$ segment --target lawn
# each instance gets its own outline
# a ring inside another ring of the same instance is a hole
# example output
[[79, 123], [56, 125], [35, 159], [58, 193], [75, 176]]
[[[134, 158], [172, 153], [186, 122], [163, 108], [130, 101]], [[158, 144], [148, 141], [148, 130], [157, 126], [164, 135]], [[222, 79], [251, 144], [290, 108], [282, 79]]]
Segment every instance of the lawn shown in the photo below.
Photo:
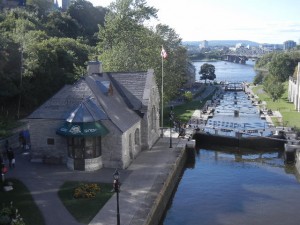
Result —
[[100, 187], [100, 191], [96, 193], [95, 198], [74, 198], [74, 190], [82, 184], [87, 184], [86, 182], [68, 181], [63, 184], [60, 188], [58, 194], [60, 198], [64, 205], [77, 221], [84, 224], [88, 224], [95, 216], [110, 198], [115, 193], [111, 192], [112, 184], [97, 183]]
[[[1, 201], [0, 208], [4, 206], [9, 206], [12, 201], [14, 207], [17, 208], [26, 225], [45, 225], [45, 222], [41, 212], [35, 203], [29, 191], [25, 185], [20, 181], [15, 179], [7, 179], [6, 182], [8, 182], [8, 181], [13, 183], [13, 189], [12, 191], [4, 192], [1, 187], [0, 196], [0, 203]], [[0, 186], [2, 187], [2, 182]]]
[[[201, 109], [206, 102], [207, 100], [211, 99], [214, 93], [201, 101], [199, 100], [195, 100], [195, 99], [189, 102], [185, 102], [184, 104], [176, 106], [174, 106], [173, 112], [176, 119], [177, 119], [182, 123], [187, 123], [191, 118], [195, 110], [200, 109]], [[165, 108], [164, 111], [164, 126], [168, 127], [169, 125], [169, 114], [170, 110], [169, 108]]]
[[287, 126], [300, 128], [300, 113], [295, 110], [294, 104], [288, 101], [288, 84], [286, 81], [285, 86], [285, 90], [286, 90], [282, 98], [277, 101], [273, 102], [271, 98], [263, 91], [263, 89], [262, 85], [259, 85], [252, 88], [253, 92], [258, 96], [260, 100], [265, 101], [267, 104], [266, 108], [273, 110], [280, 111], [281, 115], [282, 115], [284, 124], [276, 124], [276, 121], [272, 121], [277, 125], [283, 125]]

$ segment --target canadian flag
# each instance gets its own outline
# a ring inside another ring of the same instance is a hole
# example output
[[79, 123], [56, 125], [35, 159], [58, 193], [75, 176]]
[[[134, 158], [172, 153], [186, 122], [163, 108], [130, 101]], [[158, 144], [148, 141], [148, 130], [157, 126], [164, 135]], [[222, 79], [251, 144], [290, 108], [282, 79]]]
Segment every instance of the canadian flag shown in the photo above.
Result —
[[162, 45], [161, 56], [163, 59], [166, 59], [167, 57], [168, 56], [166, 51], [165, 50], [163, 46]]

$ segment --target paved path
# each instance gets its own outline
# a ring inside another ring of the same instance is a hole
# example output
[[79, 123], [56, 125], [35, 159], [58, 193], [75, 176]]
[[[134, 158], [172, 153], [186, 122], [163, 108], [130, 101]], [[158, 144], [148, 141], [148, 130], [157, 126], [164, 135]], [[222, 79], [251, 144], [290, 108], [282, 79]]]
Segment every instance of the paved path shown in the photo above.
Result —
[[[177, 145], [181, 148], [185, 147], [186, 139], [172, 138], [173, 148], [169, 148], [169, 138], [165, 137], [159, 139], [155, 146], [150, 150], [141, 152], [131, 165], [125, 170], [120, 170], [120, 180], [122, 183], [120, 195], [120, 216], [122, 225], [142, 225], [147, 214], [147, 210], [149, 210], [161, 188], [166, 177], [171, 170], [171, 166], [178, 157], [178, 151]], [[9, 171], [6, 177], [12, 177], [21, 180], [29, 189], [34, 199], [41, 211], [45, 219], [47, 225], [76, 225], [80, 224], [70, 214], [63, 205], [59, 198], [57, 193], [61, 185], [66, 181], [86, 181], [112, 183], [113, 178], [112, 175], [116, 169], [108, 169], [104, 168], [94, 172], [73, 171], [68, 169], [65, 165], [49, 165], [38, 163], [29, 163], [29, 156], [17, 150], [16, 159], [16, 168]], [[90, 225], [105, 225], [116, 224], [116, 197], [113, 196], [91, 222]], [[178, 134], [173, 134], [173, 137], [178, 136]]]

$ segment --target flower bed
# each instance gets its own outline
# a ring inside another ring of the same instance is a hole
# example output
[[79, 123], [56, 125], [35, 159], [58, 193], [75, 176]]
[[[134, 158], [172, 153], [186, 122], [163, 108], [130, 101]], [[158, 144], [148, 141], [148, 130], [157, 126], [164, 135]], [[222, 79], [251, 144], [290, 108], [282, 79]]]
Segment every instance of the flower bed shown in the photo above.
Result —
[[80, 183], [79, 186], [74, 189], [74, 195], [73, 193], [74, 198], [94, 198], [96, 197], [96, 193], [100, 191], [100, 187], [99, 185], [94, 183], [88, 184]]

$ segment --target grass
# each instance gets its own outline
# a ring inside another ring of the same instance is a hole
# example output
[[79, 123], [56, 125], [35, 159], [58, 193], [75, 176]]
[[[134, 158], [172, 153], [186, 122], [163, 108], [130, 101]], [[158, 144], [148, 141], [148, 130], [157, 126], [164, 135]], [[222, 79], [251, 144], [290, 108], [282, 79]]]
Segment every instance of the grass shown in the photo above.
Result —
[[82, 198], [77, 199], [73, 197], [74, 191], [79, 185], [86, 182], [72, 181], [66, 181], [60, 188], [58, 194], [60, 198], [64, 205], [77, 221], [84, 224], [88, 224], [95, 216], [105, 204], [111, 197], [114, 193], [110, 192], [112, 188], [112, 184], [102, 184], [104, 183], [99, 184], [101, 190], [97, 193], [95, 198], [86, 199]]
[[[204, 104], [205, 104], [207, 100], [211, 99], [214, 93], [213, 93], [201, 101], [199, 100], [194, 100], [174, 107], [173, 111], [176, 119], [177, 119], [183, 123], [187, 123], [191, 118], [195, 110], [202, 108]], [[170, 109], [165, 108], [164, 119], [164, 126], [169, 126], [169, 113]]]
[[[2, 205], [9, 206], [11, 202], [13, 202], [13, 206], [17, 208], [21, 216], [24, 220], [25, 224], [31, 225], [45, 225], [45, 222], [41, 212], [35, 203], [29, 191], [25, 185], [20, 181], [15, 179], [6, 179], [6, 183], [7, 182], [9, 181], [13, 183], [13, 190], [11, 191], [5, 192], [1, 190], [0, 193], [0, 197], [1, 203], [0, 207], [4, 206]], [[2, 183], [0, 186], [2, 187]]]
[[265, 101], [267, 104], [266, 108], [273, 110], [280, 111], [281, 114], [283, 118], [283, 123], [285, 124], [280, 124], [276, 121], [273, 121], [275, 125], [282, 126], [282, 125], [287, 126], [300, 128], [300, 113], [295, 110], [294, 104], [288, 101], [288, 82], [286, 82], [285, 85], [285, 90], [286, 90], [282, 98], [277, 101], [273, 102], [271, 98], [263, 91], [263, 89], [262, 85], [258, 85], [258, 86], [252, 88], [253, 92], [258, 96], [260, 100]]

